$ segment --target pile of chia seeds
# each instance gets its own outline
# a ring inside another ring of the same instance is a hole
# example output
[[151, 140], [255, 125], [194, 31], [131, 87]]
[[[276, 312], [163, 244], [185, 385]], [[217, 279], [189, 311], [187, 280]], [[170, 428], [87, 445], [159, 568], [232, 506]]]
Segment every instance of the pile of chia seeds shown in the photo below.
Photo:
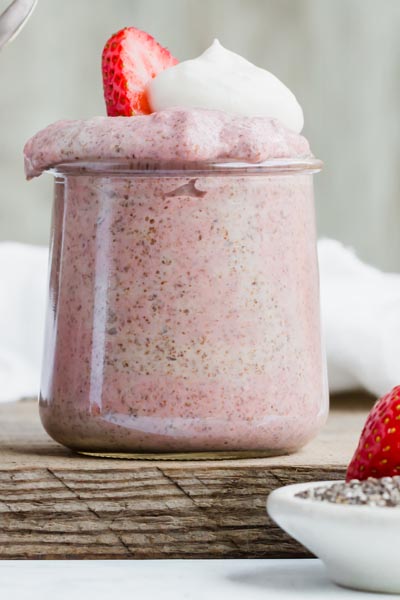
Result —
[[322, 502], [328, 502], [336, 504], [353, 505], [365, 505], [379, 507], [396, 507], [400, 508], [400, 476], [386, 477], [377, 479], [371, 477], [362, 481], [355, 479], [345, 482], [345, 481], [323, 486], [311, 488], [296, 494], [297, 498], [307, 499]]

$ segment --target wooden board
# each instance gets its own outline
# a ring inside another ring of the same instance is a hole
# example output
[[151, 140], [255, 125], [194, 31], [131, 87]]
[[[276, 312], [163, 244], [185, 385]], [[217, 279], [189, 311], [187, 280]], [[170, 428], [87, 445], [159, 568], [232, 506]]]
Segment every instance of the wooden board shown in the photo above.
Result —
[[49, 439], [41, 428], [35, 402], [28, 401], [0, 406], [0, 559], [101, 558], [212, 558], [296, 557], [307, 556], [305, 549], [287, 536], [267, 518], [265, 510], [266, 497], [271, 490], [282, 485], [295, 482], [342, 478], [347, 464], [354, 450], [359, 433], [373, 399], [361, 395], [335, 397], [327, 426], [316, 440], [294, 455], [279, 457], [218, 461], [136, 461], [90, 458], [76, 455]]

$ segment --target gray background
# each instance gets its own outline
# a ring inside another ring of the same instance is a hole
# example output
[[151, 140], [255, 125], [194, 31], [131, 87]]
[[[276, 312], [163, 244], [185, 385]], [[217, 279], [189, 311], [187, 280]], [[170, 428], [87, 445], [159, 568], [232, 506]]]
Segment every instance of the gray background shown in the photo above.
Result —
[[[26, 184], [23, 177], [22, 150], [24, 142], [39, 129], [60, 118], [77, 118], [105, 113], [99, 63], [103, 45], [110, 34], [127, 25], [134, 25], [151, 33], [181, 60], [199, 55], [216, 36], [225, 45], [258, 65], [271, 70], [294, 91], [303, 107], [306, 120], [305, 130], [315, 154], [327, 163], [324, 172], [317, 177], [317, 209], [319, 234], [337, 238], [354, 247], [364, 259], [383, 268], [400, 270], [400, 204], [399, 200], [400, 102], [400, 0], [40, 0], [36, 12], [19, 37], [0, 54], [0, 240], [17, 240], [41, 244], [47, 244], [52, 190], [50, 175]], [[9, 3], [5, 0], [0, 0], [0, 11]]]

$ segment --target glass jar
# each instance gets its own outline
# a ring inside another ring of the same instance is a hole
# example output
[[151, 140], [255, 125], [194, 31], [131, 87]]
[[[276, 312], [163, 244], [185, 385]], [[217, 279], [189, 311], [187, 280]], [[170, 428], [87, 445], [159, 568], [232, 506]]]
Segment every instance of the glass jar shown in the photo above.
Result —
[[242, 163], [169, 165], [152, 163], [100, 162], [59, 164], [50, 171], [56, 176], [51, 245], [51, 261], [47, 325], [40, 400], [41, 419], [46, 430], [55, 440], [77, 451], [111, 456], [164, 454], [171, 457], [268, 455], [295, 451], [311, 439], [325, 422], [328, 406], [325, 361], [321, 345], [318, 276], [312, 175], [321, 168], [319, 160], [276, 160], [256, 166]]

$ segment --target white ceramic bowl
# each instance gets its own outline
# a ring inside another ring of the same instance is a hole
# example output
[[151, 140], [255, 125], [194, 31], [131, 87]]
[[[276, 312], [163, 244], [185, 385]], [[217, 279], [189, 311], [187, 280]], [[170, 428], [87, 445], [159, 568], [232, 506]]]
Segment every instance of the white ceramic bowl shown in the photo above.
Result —
[[318, 482], [290, 485], [274, 490], [269, 496], [267, 502], [267, 510], [272, 519], [283, 529], [321, 559], [325, 564], [329, 575], [334, 582], [346, 587], [379, 592], [400, 593], [400, 508], [390, 507], [349, 506], [294, 497], [297, 493], [306, 489], [323, 485], [332, 485], [333, 481]]

